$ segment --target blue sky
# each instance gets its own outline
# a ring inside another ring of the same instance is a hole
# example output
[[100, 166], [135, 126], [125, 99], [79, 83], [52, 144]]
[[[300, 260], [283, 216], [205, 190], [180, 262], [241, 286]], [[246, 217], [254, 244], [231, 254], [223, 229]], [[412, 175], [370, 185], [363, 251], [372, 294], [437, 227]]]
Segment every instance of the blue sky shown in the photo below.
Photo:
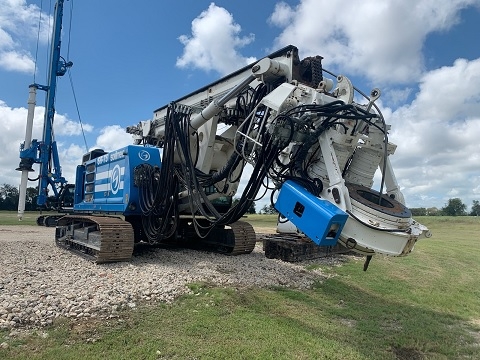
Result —
[[[382, 89], [381, 105], [386, 119], [392, 126], [390, 140], [399, 146], [392, 162], [409, 207], [442, 207], [451, 197], [460, 197], [469, 207], [473, 200], [480, 200], [480, 56], [480, 0], [452, 0], [440, 6], [438, 1], [422, 0], [411, 2], [400, 0], [355, 2], [351, 3], [318, 0], [260, 1], [144, 1], [109, 0], [93, 2], [65, 0], [65, 11], [62, 55], [75, 63], [71, 71], [88, 147], [100, 147], [111, 150], [132, 142], [124, 128], [150, 118], [154, 110], [244, 65], [255, 58], [259, 59], [288, 44], [297, 45], [302, 56], [323, 55], [325, 68], [349, 76], [356, 86], [368, 93], [374, 86]], [[24, 139], [28, 86], [32, 81], [40, 10], [42, 22], [35, 80], [44, 85], [49, 27], [50, 1], [42, 1], [0, 0], [0, 128], [0, 140], [5, 150], [0, 155], [0, 183], [19, 184], [20, 174], [13, 169], [18, 166], [18, 145]], [[72, 182], [75, 167], [85, 150], [68, 76], [60, 79], [57, 99], [56, 138], [59, 143], [64, 175]], [[39, 92], [35, 125], [36, 137], [41, 136], [43, 95]], [[73, 14], [70, 30], [70, 10]]]

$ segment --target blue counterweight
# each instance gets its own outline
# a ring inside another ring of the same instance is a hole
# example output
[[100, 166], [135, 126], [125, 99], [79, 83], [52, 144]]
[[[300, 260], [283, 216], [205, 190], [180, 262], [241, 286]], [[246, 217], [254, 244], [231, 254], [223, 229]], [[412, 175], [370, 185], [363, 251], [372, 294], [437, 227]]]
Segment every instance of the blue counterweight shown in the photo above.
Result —
[[129, 215], [141, 215], [139, 203], [139, 189], [135, 184], [135, 178], [134, 173], [137, 166], [144, 164], [161, 167], [160, 149], [155, 147], [147, 147], [134, 145], [130, 145], [112, 152], [103, 154], [93, 159], [86, 161], [77, 167], [74, 210], [79, 212], [116, 214]]

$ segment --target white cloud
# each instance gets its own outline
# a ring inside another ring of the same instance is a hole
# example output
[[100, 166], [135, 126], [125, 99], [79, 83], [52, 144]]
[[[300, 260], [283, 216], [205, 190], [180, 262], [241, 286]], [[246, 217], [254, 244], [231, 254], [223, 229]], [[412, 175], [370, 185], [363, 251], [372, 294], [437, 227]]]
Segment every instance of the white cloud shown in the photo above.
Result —
[[28, 5], [25, 0], [0, 0], [0, 67], [8, 71], [16, 71], [28, 73], [33, 73], [34, 69], [34, 64], [33, 57], [26, 49], [28, 44], [37, 40], [43, 43], [47, 43], [53, 22], [51, 16], [41, 11], [37, 5], [33, 4]]
[[179, 37], [180, 42], [184, 45], [183, 55], [177, 59], [176, 65], [181, 68], [193, 67], [208, 71], [213, 70], [217, 71], [222, 74], [226, 74], [255, 61], [257, 58], [249, 57], [244, 57], [236, 50], [243, 47], [254, 41], [254, 35], [240, 36], [241, 30], [241, 26], [235, 22], [232, 15], [226, 9], [217, 6], [212, 2], [207, 10], [203, 11], [199, 16], [192, 21], [192, 32], [191, 36], [183, 35]]
[[[407, 205], [414, 207], [442, 207], [451, 196], [459, 197], [469, 206], [473, 199], [479, 199], [480, 151], [477, 144], [480, 134], [480, 59], [472, 61], [458, 59], [453, 65], [426, 72], [422, 50], [427, 36], [433, 32], [447, 31], [460, 21], [460, 11], [474, 5], [480, 6], [480, 0], [453, 0], [440, 6], [433, 0], [421, 0], [414, 4], [400, 0], [351, 2], [346, 7], [344, 3], [319, 0], [301, 0], [296, 7], [283, 2], [277, 3], [268, 23], [281, 28], [281, 32], [271, 48], [277, 49], [288, 44], [298, 45], [301, 58], [312, 55], [324, 55], [326, 68], [332, 66], [334, 71], [365, 76], [372, 81], [387, 85], [382, 100], [393, 108], [384, 108], [384, 115], [393, 128], [390, 139], [398, 145], [397, 152], [392, 158], [397, 177], [407, 200]], [[243, 65], [236, 63], [227, 69], [223, 66], [241, 57], [236, 50], [252, 40], [236, 42], [230, 39], [239, 36], [241, 29], [228, 11], [213, 4], [192, 22], [192, 36], [179, 38], [185, 46], [183, 56], [177, 60], [177, 67], [193, 66], [208, 71], [213, 69], [225, 73]], [[413, 97], [413, 103], [396, 108]], [[222, 24], [222, 30], [217, 29], [215, 24]], [[245, 180], [241, 181], [240, 190], [245, 186]], [[413, 94], [418, 85], [418, 94]], [[230, 53], [235, 54], [228, 61]]]
[[[68, 136], [82, 135], [82, 127], [79, 122], [69, 119], [67, 115], [60, 114], [56, 113], [54, 117], [54, 131], [55, 135]], [[43, 129], [45, 110], [44, 106], [38, 106], [35, 110], [33, 133], [35, 138], [41, 138]], [[11, 111], [12, 112], [22, 116], [21, 120], [22, 126], [19, 128], [24, 128], [26, 124], [27, 113], [27, 109], [22, 107], [11, 109], [5, 103], [0, 101], [0, 105], [5, 112]], [[83, 130], [86, 132], [92, 132], [94, 127], [89, 124], [83, 124]]]
[[387, 102], [393, 106], [396, 106], [400, 104], [404, 104], [407, 100], [410, 95], [413, 91], [413, 89], [409, 87], [405, 88], [399, 89], [387, 89], [387, 91], [385, 91], [384, 98], [385, 96]]
[[0, 28], [12, 35], [29, 40], [36, 40], [38, 36], [41, 42], [46, 43], [50, 37], [51, 29], [53, 25], [53, 20], [51, 16], [44, 12], [35, 4], [27, 4], [27, 0], [0, 0]]
[[107, 126], [101, 129], [97, 138], [95, 145], [90, 149], [98, 148], [102, 149], [108, 152], [118, 149], [125, 146], [133, 144], [132, 135], [127, 133], [124, 128], [118, 125], [110, 125], [112, 126]]
[[[0, 140], [2, 147], [0, 154], [0, 184], [10, 184], [17, 187], [20, 182], [20, 172], [15, 170], [19, 164], [19, 145], [24, 139], [27, 113], [27, 109], [22, 107], [18, 108], [9, 107], [6, 103], [0, 100]], [[74, 183], [76, 167], [81, 161], [83, 155], [86, 151], [85, 147], [71, 142], [71, 136], [81, 134], [80, 124], [69, 119], [67, 115], [56, 114], [54, 125], [62, 174], [69, 183]], [[100, 129], [93, 148], [101, 148], [108, 152], [132, 143], [131, 135], [118, 125], [112, 125]], [[33, 132], [33, 138], [42, 139], [44, 108], [39, 106], [35, 112]], [[86, 132], [92, 132], [94, 128], [89, 123], [82, 126]], [[39, 167], [36, 163], [33, 168], [35, 172], [30, 175], [32, 178], [37, 176]], [[37, 182], [29, 182], [28, 186], [35, 187]]]
[[387, 109], [385, 113], [388, 122], [392, 124], [393, 130], [389, 139], [398, 145], [397, 151], [392, 160], [400, 184], [410, 206], [443, 206], [450, 197], [460, 197], [469, 207], [473, 199], [479, 199], [478, 186], [480, 175], [480, 149], [477, 142], [480, 137], [480, 90], [478, 86], [480, 77], [480, 59], [470, 61], [459, 59], [451, 66], [442, 68], [426, 73], [420, 80], [420, 89], [412, 103], [401, 107], [394, 111]]
[[280, 2], [275, 5], [274, 11], [270, 18], [268, 19], [271, 24], [281, 27], [287, 27], [291, 23], [291, 19], [295, 17], [295, 10], [286, 3], [284, 2]]
[[473, 194], [479, 197], [480, 197], [480, 176], [477, 176], [473, 178], [473, 184], [475, 187], [473, 189]]
[[441, 6], [434, 0], [411, 2], [400, 0], [388, 0], [380, 2], [376, 0], [357, 1], [348, 3], [322, 0], [301, 0], [299, 6], [293, 7], [283, 2], [277, 5], [269, 20], [273, 24], [282, 28], [282, 32], [275, 41], [275, 48], [290, 44], [297, 45], [302, 53], [302, 57], [312, 55], [324, 55], [326, 67], [332, 66], [345, 72], [365, 75], [373, 81], [383, 83], [405, 83], [418, 80], [424, 70], [424, 63], [422, 48], [427, 35], [432, 32], [448, 30], [459, 21], [459, 14], [461, 10], [473, 4], [480, 4], [479, 0], [455, 0], [443, 2]]
[[[27, 109], [23, 107], [17, 108], [10, 107], [4, 102], [0, 100], [0, 132], [0, 144], [2, 144], [2, 150], [0, 154], [0, 184], [6, 183], [14, 185], [18, 185], [20, 178], [20, 173], [14, 170], [18, 167], [19, 161], [19, 145], [24, 141], [27, 115]], [[61, 114], [55, 114], [54, 131], [57, 136], [66, 136], [81, 135], [81, 130], [80, 125], [76, 122], [71, 120], [66, 116]], [[68, 159], [72, 158], [73, 144], [69, 144], [66, 150], [63, 142], [59, 141], [57, 144], [62, 167], [69, 180], [73, 180], [74, 172], [74, 165], [71, 166], [71, 173], [64, 170], [69, 168]], [[38, 106], [35, 112], [32, 139], [42, 139], [44, 107]], [[75, 165], [80, 162], [84, 150], [75, 152]], [[93, 126], [89, 124], [84, 124], [84, 129], [87, 133], [93, 131]]]
[[[74, 183], [76, 168], [81, 162], [83, 156], [86, 152], [85, 146], [66, 142], [64, 137], [62, 142], [57, 142], [59, 153], [60, 163], [62, 167], [62, 173], [69, 183]], [[99, 134], [96, 139], [95, 145], [91, 146], [89, 150], [98, 149], [102, 149], [108, 152], [124, 147], [124, 146], [132, 144], [132, 136], [126, 133], [125, 129], [117, 125], [111, 125], [103, 128], [99, 130]]]
[[35, 68], [35, 64], [33, 60], [30, 55], [30, 54], [17, 51], [5, 51], [0, 53], [0, 66], [6, 70], [11, 71], [16, 71], [28, 73], [33, 73]]
[[7, 49], [13, 47], [14, 43], [14, 42], [11, 36], [4, 30], [0, 27], [0, 50], [7, 48]]
[[[480, 93], [479, 89], [480, 79], [480, 59], [473, 61], [468, 61], [464, 59], [457, 59], [452, 67], [444, 67], [430, 72], [423, 77], [420, 86], [420, 93], [417, 98], [417, 102], [422, 105], [422, 116], [440, 120], [441, 121], [455, 121], [473, 117], [480, 115]], [[435, 106], [428, 106], [434, 102]], [[439, 97], [443, 101], [438, 101]]]

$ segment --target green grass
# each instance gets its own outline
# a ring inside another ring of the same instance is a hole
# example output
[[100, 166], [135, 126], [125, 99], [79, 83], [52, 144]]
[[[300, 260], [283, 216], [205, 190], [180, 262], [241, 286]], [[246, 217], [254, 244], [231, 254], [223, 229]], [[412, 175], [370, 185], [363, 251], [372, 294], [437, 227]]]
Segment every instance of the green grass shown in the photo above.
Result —
[[251, 226], [258, 227], [276, 227], [278, 218], [278, 215], [253, 214], [249, 214], [244, 218], [240, 220], [248, 222], [253, 225]]
[[[36, 219], [40, 214], [39, 212], [29, 211], [25, 212], [22, 221], [19, 221], [16, 211], [0, 211], [0, 225], [36, 225]], [[45, 212], [42, 214], [50, 214]]]
[[191, 284], [194, 294], [183, 297], [171, 305], [143, 306], [136, 310], [123, 313], [120, 319], [107, 322], [75, 323], [65, 320], [58, 321], [53, 327], [45, 329], [48, 334], [46, 338], [34, 334], [20, 339], [7, 339], [8, 332], [0, 332], [0, 343], [5, 341], [10, 345], [8, 349], [0, 350], [0, 358], [11, 359], [260, 359], [480, 359], [480, 288], [478, 280], [480, 269], [480, 218], [425, 217], [418, 220], [429, 226], [434, 234], [433, 238], [419, 242], [412, 254], [404, 258], [374, 257], [367, 272], [362, 271], [362, 259], [354, 260], [333, 269], [317, 264], [308, 265], [310, 270], [321, 268], [337, 275], [305, 291], [281, 288], [263, 289], [246, 289], [214, 288], [204, 284]]

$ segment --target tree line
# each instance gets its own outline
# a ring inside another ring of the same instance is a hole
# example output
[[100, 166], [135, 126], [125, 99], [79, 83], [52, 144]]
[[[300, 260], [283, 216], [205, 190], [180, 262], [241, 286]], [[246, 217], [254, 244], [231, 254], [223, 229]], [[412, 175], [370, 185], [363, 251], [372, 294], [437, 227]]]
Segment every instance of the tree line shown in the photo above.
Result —
[[[13, 211], [18, 209], [19, 191], [17, 187], [8, 184], [4, 184], [0, 186], [0, 210], [9, 210]], [[36, 188], [32, 187], [28, 187], [26, 190], [26, 199], [25, 210], [29, 211], [33, 211], [37, 209], [37, 205], [36, 202], [38, 193]]]
[[[463, 203], [461, 199], [457, 198], [448, 199], [448, 203], [440, 209], [435, 207], [427, 208], [423, 207], [417, 208], [410, 208], [413, 216], [476, 216], [480, 216], [480, 200], [474, 200], [470, 212], [467, 212], [467, 206]], [[276, 209], [271, 205], [265, 205], [260, 211], [260, 213], [267, 214], [274, 214], [278, 213]]]
[[[427, 208], [423, 207], [417, 208], [410, 208], [413, 216], [476, 216], [480, 216], [480, 200], [473, 200], [472, 206], [470, 212], [467, 212], [467, 205], [463, 203], [461, 199], [457, 198], [448, 199], [448, 203], [440, 209], [435, 207]], [[260, 211], [261, 214], [275, 214], [279, 212], [273, 207], [274, 206], [270, 204], [264, 206]]]
[[450, 198], [443, 208], [439, 209], [435, 207], [429, 208], [419, 207], [421, 208], [410, 208], [413, 216], [468, 216], [480, 216], [480, 200], [473, 200], [472, 205], [470, 212], [467, 212], [467, 205], [463, 203], [460, 198]]

